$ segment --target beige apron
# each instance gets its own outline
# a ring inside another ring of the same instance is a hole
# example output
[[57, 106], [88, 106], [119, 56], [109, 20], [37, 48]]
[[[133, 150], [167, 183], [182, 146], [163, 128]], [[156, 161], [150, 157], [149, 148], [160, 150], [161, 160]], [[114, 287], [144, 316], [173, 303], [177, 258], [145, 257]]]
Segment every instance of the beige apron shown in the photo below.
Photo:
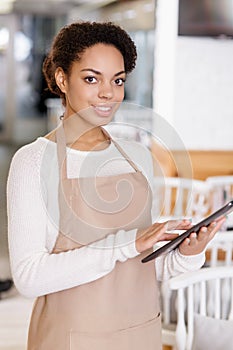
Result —
[[[31, 319], [28, 342], [28, 350], [142, 350], [161, 350], [161, 323], [159, 311], [157, 286], [154, 261], [142, 265], [141, 260], [149, 251], [142, 254], [123, 263], [117, 262], [112, 272], [92, 282], [37, 298], [34, 307]], [[57, 129], [57, 144], [60, 180], [59, 191], [60, 229], [53, 253], [58, 253], [79, 248], [84, 245], [101, 239], [122, 229], [126, 230], [145, 228], [151, 224], [151, 192], [146, 179], [143, 175], [115, 141], [111, 140], [134, 169], [135, 172], [105, 177], [67, 179], [66, 148], [63, 126]], [[130, 242], [122, 242], [126, 244]]]

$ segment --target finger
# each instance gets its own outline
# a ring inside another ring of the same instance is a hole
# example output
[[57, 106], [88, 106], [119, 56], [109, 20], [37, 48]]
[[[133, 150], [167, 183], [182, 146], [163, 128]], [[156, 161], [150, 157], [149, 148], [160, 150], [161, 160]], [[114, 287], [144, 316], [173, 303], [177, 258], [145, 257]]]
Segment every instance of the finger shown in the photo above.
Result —
[[159, 239], [159, 241], [169, 241], [173, 240], [179, 236], [179, 234], [175, 234], [167, 233], [165, 232]]
[[180, 230], [184, 229], [186, 230], [192, 227], [193, 226], [192, 219], [185, 219], [181, 221], [181, 222], [177, 227], [177, 229], [182, 229]]
[[220, 222], [218, 221], [224, 220], [224, 222], [227, 218], [227, 216], [223, 215], [219, 217], [214, 221], [216, 222]]
[[192, 225], [191, 221], [188, 219], [184, 219], [182, 220], [171, 220], [167, 221], [168, 225], [168, 230], [183, 229], [187, 229], [191, 227]]
[[192, 246], [196, 244], [197, 242], [197, 233], [196, 232], [192, 232], [189, 236], [188, 239], [189, 237], [189, 245]]
[[215, 220], [216, 224], [217, 222], [217, 227], [219, 224], [219, 229], [226, 220], [228, 218], [225, 216], [221, 216], [221, 217]]
[[153, 236], [153, 235], [158, 233], [158, 234], [163, 232], [163, 233], [167, 231], [168, 227], [168, 226], [167, 222], [163, 222], [165, 223], [156, 223], [152, 224], [152, 225], [149, 229], [148, 236]]
[[224, 216], [221, 220], [212, 222], [208, 227], [202, 227], [199, 233], [198, 234], [198, 240], [200, 241], [204, 239], [206, 239], [211, 240], [214, 236], [219, 230], [225, 220]]
[[206, 239], [208, 229], [206, 229], [208, 228], [204, 226], [199, 230], [198, 235], [198, 241], [203, 241], [201, 240]]
[[188, 237], [184, 239], [180, 245], [182, 249], [183, 247], [184, 249], [190, 245], [190, 238]]
[[166, 234], [167, 227], [167, 223], [164, 223], [151, 232], [150, 233], [150, 234], [145, 236], [145, 239], [149, 245], [150, 246], [151, 246], [157, 242], [163, 240], [163, 235]]
[[225, 218], [223, 218], [219, 221], [216, 221], [212, 223], [211, 224], [208, 229], [210, 230], [210, 233], [209, 236], [211, 240], [214, 236], [220, 229], [222, 225], [225, 221]]

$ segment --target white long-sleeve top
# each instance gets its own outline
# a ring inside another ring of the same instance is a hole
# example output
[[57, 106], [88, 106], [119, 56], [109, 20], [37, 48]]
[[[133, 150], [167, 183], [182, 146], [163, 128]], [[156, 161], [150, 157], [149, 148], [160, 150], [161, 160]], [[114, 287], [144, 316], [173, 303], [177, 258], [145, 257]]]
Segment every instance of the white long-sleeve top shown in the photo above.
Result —
[[[57, 254], [52, 253], [59, 231], [59, 224], [58, 188], [59, 178], [56, 144], [40, 136], [37, 140], [19, 149], [13, 157], [10, 168], [7, 185], [8, 231], [9, 249], [12, 273], [15, 284], [20, 293], [28, 297], [35, 297], [70, 288], [93, 281], [104, 276], [112, 271], [117, 261], [123, 262], [138, 255], [135, 245], [136, 229], [128, 231], [120, 230], [115, 235], [111, 234], [101, 241], [70, 251]], [[67, 174], [69, 178], [101, 176], [108, 176], [135, 171], [117, 149], [112, 142], [105, 150], [89, 152], [74, 150], [67, 147]], [[155, 259], [157, 280], [163, 280], [183, 272], [200, 268], [203, 264], [205, 259], [205, 253], [192, 256], [182, 256], [177, 249], [167, 254]], [[118, 140], [119, 144], [144, 174], [151, 185], [153, 180], [153, 166], [150, 151], [139, 143], [128, 141]], [[126, 240], [131, 243], [125, 245], [120, 243]], [[107, 249], [94, 249], [99, 247]]]

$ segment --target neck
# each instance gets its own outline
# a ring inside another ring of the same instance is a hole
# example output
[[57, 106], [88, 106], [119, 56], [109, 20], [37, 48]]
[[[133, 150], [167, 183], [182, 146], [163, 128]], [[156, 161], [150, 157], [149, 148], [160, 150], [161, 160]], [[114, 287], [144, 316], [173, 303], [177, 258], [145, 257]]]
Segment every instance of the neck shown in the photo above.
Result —
[[106, 148], [109, 143], [109, 138], [100, 126], [95, 126], [84, 123], [75, 115], [70, 117], [63, 119], [63, 123], [65, 134], [66, 140], [66, 144], [72, 148], [82, 150], [90, 150], [97, 149], [95, 150]]

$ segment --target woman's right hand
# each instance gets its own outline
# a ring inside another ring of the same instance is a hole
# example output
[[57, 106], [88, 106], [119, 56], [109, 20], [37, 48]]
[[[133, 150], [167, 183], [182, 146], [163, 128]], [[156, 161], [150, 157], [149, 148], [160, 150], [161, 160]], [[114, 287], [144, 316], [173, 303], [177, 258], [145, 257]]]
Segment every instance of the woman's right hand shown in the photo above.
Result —
[[185, 219], [183, 220], [171, 220], [161, 223], [155, 223], [145, 229], [138, 230], [137, 233], [135, 245], [138, 252], [141, 253], [153, 247], [157, 242], [162, 241], [169, 241], [174, 239], [179, 235], [175, 233], [168, 233], [167, 231], [179, 229], [180, 230], [187, 230], [192, 227], [192, 225], [190, 221]]

